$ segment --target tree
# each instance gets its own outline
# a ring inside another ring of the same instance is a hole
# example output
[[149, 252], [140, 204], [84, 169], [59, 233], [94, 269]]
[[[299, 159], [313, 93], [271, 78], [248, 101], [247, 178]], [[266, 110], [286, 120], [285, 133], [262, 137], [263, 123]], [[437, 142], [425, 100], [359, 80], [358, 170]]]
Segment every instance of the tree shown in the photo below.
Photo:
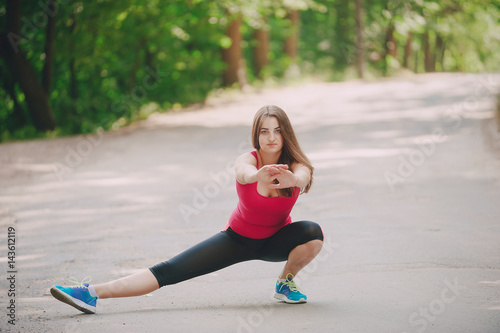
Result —
[[500, 24], [500, 5], [487, 0], [424, 0], [359, 0], [353, 1], [331, 0], [260, 0], [180, 1], [142, 0], [58, 1], [54, 0], [26, 1], [8, 0], [0, 3], [0, 140], [21, 139], [45, 135], [32, 130], [52, 129], [57, 119], [58, 134], [68, 135], [118, 127], [147, 116], [152, 112], [203, 102], [212, 90], [236, 83], [246, 85], [246, 69], [245, 60], [252, 63], [256, 75], [249, 76], [249, 80], [267, 75], [279, 78], [302, 72], [317, 74], [328, 80], [342, 80], [351, 75], [351, 69], [357, 70], [359, 77], [365, 76], [368, 69], [375, 75], [392, 75], [400, 63], [416, 72], [425, 70], [466, 71], [495, 71], [500, 63]]
[[426, 30], [423, 35], [422, 37], [424, 46], [424, 67], [426, 72], [434, 72], [435, 70], [435, 64], [433, 55], [431, 51], [430, 33], [429, 30]]
[[[353, 9], [352, 6], [352, 2], [348, 1], [336, 1], [334, 7], [329, 9], [332, 13], [335, 9], [335, 22], [332, 30], [334, 31], [332, 44], [335, 45], [333, 50], [335, 69], [340, 71], [344, 69], [348, 66], [354, 65], [356, 61], [357, 53], [355, 41], [356, 35], [352, 33], [356, 31], [354, 17], [352, 14]], [[318, 30], [316, 26], [314, 30]]]
[[394, 33], [395, 31], [393, 23], [392, 25], [391, 23], [387, 29], [385, 44], [386, 51], [385, 49], [386, 56], [392, 56], [396, 60], [398, 56], [397, 51], [397, 42]]
[[227, 37], [230, 41], [228, 47], [223, 47], [222, 52], [222, 58], [226, 65], [223, 75], [223, 84], [226, 86], [230, 86], [235, 83], [239, 83], [242, 88], [246, 83], [246, 79], [244, 59], [243, 60], [241, 45], [242, 37], [240, 29], [242, 22], [242, 17], [241, 13], [231, 15], [231, 20], [227, 28], [226, 33]]
[[76, 14], [74, 10], [71, 13], [71, 18], [69, 22], [69, 35], [70, 37], [68, 43], [68, 47], [69, 55], [68, 64], [70, 77], [69, 90], [69, 95], [72, 100], [76, 101], [78, 97], [78, 85], [76, 75], [75, 61], [76, 62], [74, 39], [75, 40], [74, 36], [73, 36], [77, 22]]
[[56, 0], [49, 0], [47, 4], [48, 8], [51, 10], [50, 13], [55, 13], [52, 15], [48, 15], [46, 30], [45, 47], [44, 53], [45, 57], [44, 65], [42, 73], [42, 85], [48, 97], [50, 93], [50, 89], [52, 81], [52, 70], [54, 54], [55, 25], [55, 16], [57, 5]]
[[365, 50], [363, 34], [364, 26], [364, 10], [362, 0], [355, 0], [355, 10], [356, 32], [356, 51], [357, 57], [356, 66], [359, 78], [364, 78], [365, 74]]
[[253, 38], [255, 42], [255, 45], [253, 49], [253, 55], [255, 66], [255, 70], [257, 77], [262, 79], [262, 71], [265, 66], [269, 64], [269, 60], [268, 56], [269, 50], [269, 30], [264, 26], [254, 31]]
[[411, 57], [412, 51], [413, 34], [410, 30], [410, 32], [408, 32], [407, 40], [405, 46], [403, 62], [403, 66], [408, 69]]
[[[24, 93], [30, 114], [36, 129], [42, 131], [55, 129], [55, 121], [53, 113], [46, 88], [40, 83], [32, 66], [28, 61], [19, 46], [22, 37], [20, 35], [20, 19], [21, 15], [20, 0], [9, 0], [6, 5], [7, 27], [6, 32], [1, 35], [0, 50], [0, 54], [5, 61], [13, 77], [17, 82]], [[50, 82], [50, 71], [51, 65], [47, 63], [52, 60], [52, 52], [49, 58], [45, 57], [45, 63], [44, 78], [48, 85]], [[54, 41], [49, 39], [54, 37], [53, 36], [47, 36], [47, 47], [50, 49]]]
[[288, 13], [286, 18], [290, 21], [290, 32], [284, 43], [284, 50], [287, 55], [294, 61], [296, 60], [298, 52], [299, 28], [300, 18], [300, 14], [299, 10], [295, 9], [289, 9]]
[[439, 70], [443, 71], [444, 67], [444, 62], [445, 44], [441, 34], [437, 33], [436, 35], [436, 39], [434, 51], [434, 55], [433, 57], [435, 61], [435, 64], [439, 64]]

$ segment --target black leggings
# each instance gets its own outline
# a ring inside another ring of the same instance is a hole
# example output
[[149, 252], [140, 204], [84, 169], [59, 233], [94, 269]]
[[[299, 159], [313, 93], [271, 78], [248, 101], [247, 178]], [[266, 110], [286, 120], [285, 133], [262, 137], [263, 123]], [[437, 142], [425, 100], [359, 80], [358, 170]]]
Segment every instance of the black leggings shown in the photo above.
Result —
[[286, 261], [290, 252], [296, 247], [315, 239], [323, 240], [323, 233], [318, 223], [307, 221], [299, 221], [287, 225], [269, 238], [261, 239], [253, 239], [241, 236], [230, 228], [220, 232], [170, 259], [154, 266], [149, 269], [158, 281], [160, 287], [180, 282], [224, 268], [237, 263], [255, 259], [274, 262]]

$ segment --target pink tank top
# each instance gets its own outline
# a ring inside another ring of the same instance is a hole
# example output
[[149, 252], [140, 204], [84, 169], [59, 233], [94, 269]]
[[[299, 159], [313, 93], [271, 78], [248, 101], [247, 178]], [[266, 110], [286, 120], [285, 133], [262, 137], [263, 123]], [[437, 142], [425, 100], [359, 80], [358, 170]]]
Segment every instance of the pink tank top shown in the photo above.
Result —
[[[300, 189], [296, 188], [292, 197], [285, 197], [281, 196], [275, 197], [264, 197], [257, 192], [257, 182], [243, 185], [236, 181], [236, 186], [239, 202], [230, 217], [226, 227], [230, 227], [237, 233], [245, 237], [256, 239], [266, 238], [271, 236], [284, 226], [291, 223], [290, 213], [299, 195]], [[256, 152], [252, 150], [252, 154], [257, 160], [257, 169], [259, 169], [258, 161]]]

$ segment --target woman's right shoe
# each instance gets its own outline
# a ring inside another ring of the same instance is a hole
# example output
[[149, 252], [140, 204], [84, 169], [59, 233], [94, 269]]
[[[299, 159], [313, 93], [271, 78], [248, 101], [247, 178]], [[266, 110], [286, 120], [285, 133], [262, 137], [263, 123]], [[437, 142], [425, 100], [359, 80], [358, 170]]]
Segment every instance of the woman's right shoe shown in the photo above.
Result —
[[286, 282], [277, 282], [276, 285], [275, 293], [274, 297], [287, 303], [303, 303], [307, 302], [307, 296], [300, 292], [299, 289], [293, 280], [293, 275], [289, 272], [286, 277]]

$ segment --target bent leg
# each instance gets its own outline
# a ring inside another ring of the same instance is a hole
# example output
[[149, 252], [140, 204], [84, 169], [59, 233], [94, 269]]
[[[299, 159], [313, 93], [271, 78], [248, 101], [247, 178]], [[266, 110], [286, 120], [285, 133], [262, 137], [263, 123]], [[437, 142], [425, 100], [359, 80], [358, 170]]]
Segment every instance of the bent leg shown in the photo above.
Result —
[[268, 261], [287, 261], [280, 277], [284, 279], [289, 272], [295, 276], [300, 270], [313, 260], [320, 251], [323, 244], [323, 234], [321, 228], [317, 223], [308, 221], [298, 221], [285, 226], [270, 238], [266, 246], [260, 259]]
[[291, 275], [296, 276], [298, 272], [313, 260], [321, 250], [324, 241], [316, 239], [303, 244], [296, 247], [290, 252], [288, 259], [280, 276], [280, 279], [286, 279], [287, 274], [293, 274]]

